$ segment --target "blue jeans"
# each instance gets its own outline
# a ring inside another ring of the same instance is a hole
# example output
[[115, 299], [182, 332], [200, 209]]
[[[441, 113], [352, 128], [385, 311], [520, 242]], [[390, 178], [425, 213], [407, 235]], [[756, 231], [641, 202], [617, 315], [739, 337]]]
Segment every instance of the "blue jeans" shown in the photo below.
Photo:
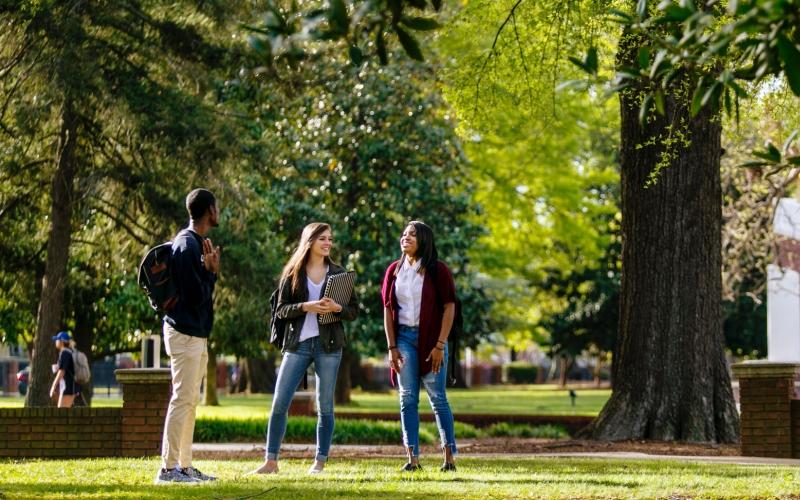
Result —
[[403, 359], [403, 365], [398, 377], [399, 394], [403, 437], [404, 445], [411, 450], [413, 456], [419, 457], [419, 414], [418, 410], [420, 382], [425, 386], [435, 417], [440, 436], [442, 447], [449, 446], [453, 455], [457, 453], [454, 432], [454, 420], [446, 394], [446, 374], [448, 352], [445, 346], [443, 363], [438, 374], [430, 372], [420, 378], [419, 369], [417, 344], [419, 331], [417, 327], [411, 327], [400, 325], [396, 341], [397, 346]]
[[330, 353], [325, 352], [319, 337], [313, 337], [300, 343], [296, 352], [285, 352], [279, 369], [270, 417], [267, 429], [267, 448], [266, 459], [277, 460], [280, 446], [286, 430], [288, 410], [296, 390], [310, 364], [314, 363], [316, 379], [316, 398], [318, 417], [316, 432], [317, 440], [316, 461], [327, 461], [334, 430], [334, 391], [343, 350]]

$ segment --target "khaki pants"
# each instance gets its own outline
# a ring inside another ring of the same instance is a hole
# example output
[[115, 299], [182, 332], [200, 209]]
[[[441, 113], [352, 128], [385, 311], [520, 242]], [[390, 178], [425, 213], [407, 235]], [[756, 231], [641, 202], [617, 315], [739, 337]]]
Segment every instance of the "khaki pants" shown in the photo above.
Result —
[[207, 339], [190, 336], [179, 332], [165, 322], [163, 328], [165, 343], [165, 349], [170, 358], [172, 378], [172, 395], [167, 412], [162, 443], [162, 467], [169, 469], [179, 466], [183, 469], [192, 465], [192, 445], [195, 422], [196, 407], [198, 403], [201, 383], [207, 368]]

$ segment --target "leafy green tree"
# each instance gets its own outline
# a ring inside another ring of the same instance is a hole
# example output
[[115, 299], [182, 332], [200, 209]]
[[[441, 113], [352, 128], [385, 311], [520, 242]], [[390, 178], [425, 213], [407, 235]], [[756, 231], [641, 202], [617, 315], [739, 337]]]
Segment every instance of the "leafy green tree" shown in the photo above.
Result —
[[[725, 362], [722, 329], [720, 177], [721, 129], [718, 113], [712, 105], [723, 98], [728, 110], [734, 76], [725, 61], [756, 78], [785, 69], [791, 86], [796, 77], [792, 64], [798, 59], [794, 33], [795, 1], [732, 3], [733, 24], [715, 23], [720, 10], [713, 5], [696, 8], [693, 1], [663, 2], [653, 9], [646, 0], [623, 3], [633, 12], [615, 11], [627, 26], [620, 37], [614, 65], [620, 72], [620, 98], [623, 267], [619, 347], [614, 367], [615, 388], [611, 399], [588, 432], [600, 439], [648, 438], [731, 442], [738, 438], [738, 421]], [[570, 35], [593, 23], [581, 17], [580, 7], [559, 5], [530, 7], [555, 20], [556, 41], [571, 39]], [[480, 70], [503, 66], [497, 44], [505, 30], [525, 54], [516, 20], [524, 1], [515, 1], [500, 26]], [[345, 38], [358, 32], [361, 16], [353, 20], [340, 12], [347, 4], [337, 1], [321, 12], [339, 28], [324, 38]], [[429, 7], [423, 0], [406, 5], [400, 1], [387, 4], [353, 4], [379, 16], [389, 12], [396, 20], [408, 12]], [[598, 50], [594, 47], [575, 65], [592, 74], [600, 72]], [[783, 161], [777, 147], [763, 155], [769, 163]], [[707, 64], [713, 72], [725, 67], [719, 81], [708, 84]], [[720, 57], [723, 64], [713, 65], [720, 47], [740, 50]], [[726, 28], [715, 44], [708, 45], [720, 25]], [[517, 96], [522, 85], [500, 88]], [[769, 33], [774, 46], [753, 33]], [[754, 62], [751, 74], [739, 65]], [[413, 56], [420, 56], [404, 42], [405, 49]], [[596, 4], [585, 5], [597, 15]], [[292, 58], [300, 50], [292, 44]], [[681, 345], [695, 346], [688, 353]], [[525, 78], [531, 72], [516, 70]]]
[[199, 70], [221, 62], [222, 51], [204, 37], [220, 11], [210, 3], [203, 10], [187, 3], [184, 9], [162, 9], [160, 5], [106, 3], [92, 6], [82, 3], [3, 2], [0, 6], [0, 15], [6, 28], [1, 35], [5, 63], [2, 79], [2, 142], [21, 145], [2, 173], [33, 169], [32, 183], [19, 182], [20, 188], [9, 193], [17, 197], [37, 184], [48, 186], [45, 197], [19, 200], [15, 205], [37, 222], [36, 241], [47, 249], [31, 254], [42, 258], [41, 270], [27, 276], [42, 279], [35, 328], [31, 383], [26, 404], [32, 406], [49, 405], [50, 363], [55, 356], [50, 336], [65, 324], [64, 295], [72, 249], [81, 231], [95, 229], [78, 221], [97, 210], [130, 233], [144, 235], [143, 240], [152, 242], [148, 217], [177, 206], [170, 190], [203, 177], [214, 162], [224, 157], [224, 152], [212, 144], [229, 144], [231, 132], [204, 103], [205, 72]]
[[[398, 237], [410, 219], [425, 219], [435, 230], [441, 258], [455, 271], [465, 314], [464, 345], [474, 345], [485, 332], [486, 303], [466, 253], [481, 229], [466, 217], [478, 209], [470, 201], [471, 184], [465, 173], [465, 163], [446, 106], [427, 80], [432, 68], [406, 62], [365, 72], [337, 56], [336, 52], [322, 53], [325, 62], [302, 63], [297, 66], [298, 80], [313, 74], [315, 85], [306, 85], [277, 107], [273, 95], [263, 109], [262, 122], [270, 126], [276, 169], [270, 188], [278, 206], [277, 232], [285, 236], [283, 247], [285, 261], [303, 226], [316, 219], [332, 223], [340, 257], [344, 264], [358, 273], [357, 292], [360, 303], [360, 316], [348, 329], [350, 340], [340, 374], [339, 401], [349, 399], [350, 363], [356, 363], [359, 355], [372, 355], [385, 352], [380, 288], [386, 266], [399, 256]], [[398, 88], [392, 84], [401, 79], [409, 83]]]

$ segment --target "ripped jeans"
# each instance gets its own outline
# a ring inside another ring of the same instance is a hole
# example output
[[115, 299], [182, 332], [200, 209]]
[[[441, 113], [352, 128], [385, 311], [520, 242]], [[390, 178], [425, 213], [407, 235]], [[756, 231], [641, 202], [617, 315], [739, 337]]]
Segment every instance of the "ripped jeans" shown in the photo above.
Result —
[[403, 365], [398, 377], [398, 384], [401, 414], [402, 431], [404, 445], [411, 450], [414, 457], [419, 457], [419, 400], [420, 382], [425, 386], [435, 417], [441, 440], [442, 448], [449, 446], [453, 455], [457, 453], [454, 432], [454, 420], [446, 394], [446, 384], [448, 351], [445, 345], [444, 357], [441, 368], [438, 374], [430, 372], [420, 378], [417, 345], [419, 328], [400, 325], [396, 341], [397, 347], [403, 359]]

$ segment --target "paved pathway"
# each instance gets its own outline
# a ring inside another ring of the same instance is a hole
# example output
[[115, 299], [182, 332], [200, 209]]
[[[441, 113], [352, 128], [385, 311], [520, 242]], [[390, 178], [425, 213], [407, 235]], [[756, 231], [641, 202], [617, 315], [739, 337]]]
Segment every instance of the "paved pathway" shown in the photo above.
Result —
[[[513, 458], [523, 456], [532, 456], [546, 458], [586, 458], [628, 460], [665, 460], [748, 465], [785, 465], [800, 466], [800, 459], [788, 459], [733, 456], [697, 456], [648, 454], [639, 452], [577, 452], [512, 454], [508, 453], [477, 453], [461, 452], [459, 457], [480, 457]], [[250, 452], [263, 454], [265, 450], [264, 443], [195, 443], [192, 448], [195, 452], [223, 452], [233, 453]], [[365, 453], [374, 452], [381, 447], [369, 445], [336, 445], [336, 447], [352, 453], [361, 451]], [[284, 443], [281, 448], [286, 451], [312, 452], [316, 449], [314, 444], [298, 444]]]

